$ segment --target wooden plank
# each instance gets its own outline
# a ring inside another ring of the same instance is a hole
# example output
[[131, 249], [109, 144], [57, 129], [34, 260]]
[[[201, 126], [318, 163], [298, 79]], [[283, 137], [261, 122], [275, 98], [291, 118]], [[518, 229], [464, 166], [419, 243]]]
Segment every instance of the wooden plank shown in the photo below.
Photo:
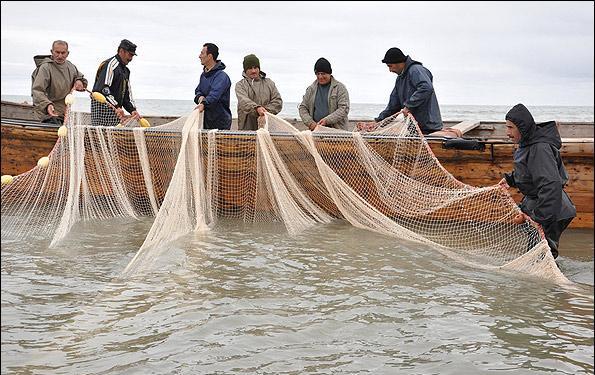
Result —
[[459, 123], [449, 128], [451, 128], [460, 130], [462, 134], [464, 134], [473, 129], [474, 129], [480, 125], [480, 121], [471, 120], [467, 120]]
[[589, 143], [593, 144], [594, 140], [594, 138], [561, 138], [563, 144], [566, 143]]
[[480, 121], [468, 120], [451, 126], [449, 127], [445, 127], [441, 130], [428, 134], [428, 136], [433, 137], [456, 138], [462, 137], [465, 133], [472, 130], [476, 128], [480, 125]]

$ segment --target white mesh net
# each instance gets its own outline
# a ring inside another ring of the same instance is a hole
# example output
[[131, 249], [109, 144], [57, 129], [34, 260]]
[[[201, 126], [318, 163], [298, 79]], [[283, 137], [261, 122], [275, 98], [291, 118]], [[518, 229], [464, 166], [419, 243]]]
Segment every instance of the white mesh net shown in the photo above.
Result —
[[150, 266], [157, 255], [168, 249], [165, 244], [193, 231], [208, 230], [222, 217], [237, 218], [249, 222], [275, 221], [283, 224], [290, 234], [298, 233], [312, 226], [338, 219], [347, 221], [355, 226], [398, 238], [427, 244], [444, 255], [478, 268], [507, 270], [529, 274], [563, 283], [570, 283], [557, 267], [539, 226], [531, 222], [516, 225], [512, 219], [520, 212], [509, 194], [499, 185], [479, 188], [461, 183], [443, 168], [433, 154], [412, 117], [393, 116], [385, 120], [381, 128], [366, 134], [323, 128], [314, 132], [299, 131], [281, 118], [267, 114], [265, 127], [255, 132], [202, 131], [202, 115], [196, 112], [162, 126], [144, 128], [134, 119], [121, 126], [94, 126], [90, 114], [72, 113], [67, 118], [68, 133], [58, 139], [46, 165], [41, 164], [2, 187], [2, 236], [24, 238], [38, 233], [52, 239], [50, 247], [65, 239], [75, 223], [87, 220], [102, 220], [114, 217], [156, 217], [143, 244], [123, 273], [132, 274]]

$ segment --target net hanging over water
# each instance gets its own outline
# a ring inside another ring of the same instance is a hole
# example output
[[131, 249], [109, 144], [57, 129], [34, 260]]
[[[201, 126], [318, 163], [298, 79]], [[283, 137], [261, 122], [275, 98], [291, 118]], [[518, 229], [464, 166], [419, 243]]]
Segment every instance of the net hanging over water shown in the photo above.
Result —
[[313, 131], [300, 131], [279, 117], [266, 113], [266, 124], [256, 132], [202, 130], [203, 115], [194, 110], [190, 115], [161, 126], [143, 128], [136, 119], [117, 126], [104, 126], [88, 113], [68, 113], [67, 124], [47, 160], [2, 187], [2, 237], [19, 238], [41, 235], [51, 239], [50, 247], [68, 239], [68, 233], [77, 222], [124, 217], [155, 217], [140, 249], [124, 271], [126, 276], [150, 267], [156, 256], [167, 251], [167, 243], [193, 231], [208, 231], [222, 218], [234, 218], [249, 222], [280, 222], [290, 234], [297, 234], [315, 225], [342, 219], [357, 227], [395, 238], [426, 244], [444, 255], [476, 268], [505, 270], [532, 275], [561, 283], [570, 283], [556, 265], [540, 227], [531, 221], [515, 224], [512, 220], [520, 211], [506, 190], [499, 186], [473, 187], [458, 181], [440, 165], [412, 117], [394, 116], [387, 118], [377, 130], [368, 133], [350, 132], [323, 127]]

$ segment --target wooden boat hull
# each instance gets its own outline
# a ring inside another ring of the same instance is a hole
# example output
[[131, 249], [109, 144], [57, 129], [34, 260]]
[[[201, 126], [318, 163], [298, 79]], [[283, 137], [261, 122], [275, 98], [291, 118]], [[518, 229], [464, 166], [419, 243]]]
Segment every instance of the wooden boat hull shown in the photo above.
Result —
[[[445, 169], [460, 181], [473, 186], [486, 186], [496, 184], [502, 177], [504, 173], [513, 170], [512, 156], [515, 146], [504, 138], [505, 132], [503, 123], [486, 122], [465, 135], [469, 137], [475, 137], [486, 147], [482, 150], [445, 149], [445, 138], [428, 138], [429, 145]], [[594, 160], [593, 131], [593, 123], [570, 123], [561, 125], [561, 134], [564, 139], [561, 154], [570, 177], [566, 190], [577, 207], [577, 216], [570, 225], [575, 228], [593, 228], [593, 184], [594, 180], [593, 167]], [[29, 121], [2, 119], [1, 134], [1, 174], [18, 175], [35, 167], [38, 159], [49, 154], [57, 141], [57, 126], [41, 124]], [[522, 195], [511, 191], [515, 200], [519, 201]], [[164, 124], [173, 118], [161, 118]], [[155, 119], [151, 124], [156, 124]]]

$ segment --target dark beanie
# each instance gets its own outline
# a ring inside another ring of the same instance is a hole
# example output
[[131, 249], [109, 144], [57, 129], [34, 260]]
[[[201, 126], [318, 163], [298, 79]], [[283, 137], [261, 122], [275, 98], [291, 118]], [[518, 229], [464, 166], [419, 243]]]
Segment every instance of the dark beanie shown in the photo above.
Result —
[[319, 58], [316, 62], [314, 68], [315, 73], [322, 72], [330, 74], [332, 74], [332, 70], [330, 62], [324, 58]]
[[250, 68], [258, 67], [260, 70], [260, 63], [258, 58], [253, 54], [248, 54], [250, 55], [245, 56], [243, 62], [243, 67], [244, 71], [246, 71]]
[[387, 64], [392, 64], [405, 62], [407, 57], [403, 53], [399, 48], [394, 47], [389, 49], [386, 53], [384, 58], [381, 62]]

